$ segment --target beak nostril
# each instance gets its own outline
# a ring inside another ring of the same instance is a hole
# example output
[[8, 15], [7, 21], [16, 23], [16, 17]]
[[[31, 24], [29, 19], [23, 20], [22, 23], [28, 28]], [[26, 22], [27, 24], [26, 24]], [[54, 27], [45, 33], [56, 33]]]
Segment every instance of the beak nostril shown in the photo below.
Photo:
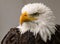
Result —
[[28, 15], [23, 15], [26, 16]]

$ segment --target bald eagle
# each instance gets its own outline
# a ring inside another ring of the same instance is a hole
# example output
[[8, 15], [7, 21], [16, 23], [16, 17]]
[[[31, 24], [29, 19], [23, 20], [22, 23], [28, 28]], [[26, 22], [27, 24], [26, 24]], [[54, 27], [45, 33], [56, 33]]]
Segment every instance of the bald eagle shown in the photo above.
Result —
[[19, 20], [19, 24], [20, 22], [19, 26], [15, 27], [10, 29], [3, 39], [1, 43], [2, 44], [60, 44], [60, 25], [55, 24], [55, 17], [51, 9], [45, 5], [41, 3], [31, 3], [26, 5], [22, 8], [21, 13]]

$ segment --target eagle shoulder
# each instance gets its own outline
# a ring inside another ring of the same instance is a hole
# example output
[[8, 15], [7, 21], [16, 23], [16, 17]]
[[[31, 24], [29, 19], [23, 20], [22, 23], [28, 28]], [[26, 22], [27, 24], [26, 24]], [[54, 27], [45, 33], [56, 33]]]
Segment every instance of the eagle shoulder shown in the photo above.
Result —
[[4, 37], [1, 42], [1, 44], [18, 44], [19, 43], [18, 39], [19, 40], [20, 33], [18, 29], [19, 28], [11, 28], [8, 32]]

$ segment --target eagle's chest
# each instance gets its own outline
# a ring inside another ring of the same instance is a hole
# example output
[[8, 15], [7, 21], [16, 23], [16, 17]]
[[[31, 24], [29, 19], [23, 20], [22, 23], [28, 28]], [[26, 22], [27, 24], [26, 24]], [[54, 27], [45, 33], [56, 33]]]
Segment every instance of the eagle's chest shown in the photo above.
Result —
[[44, 44], [46, 43], [41, 39], [41, 38], [39, 34], [39, 32], [36, 37], [35, 37], [33, 33], [29, 31], [26, 32], [20, 36], [20, 40], [21, 44], [42, 44], [40, 43]]
[[[19, 40], [20, 44], [51, 44], [52, 43], [54, 39], [54, 35], [52, 36], [52, 40], [47, 40], [47, 42], [44, 42], [38, 32], [37, 36], [35, 36], [32, 32], [28, 31], [24, 33], [25, 34], [20, 35], [20, 42]], [[55, 41], [54, 40], [54, 42], [55, 42]]]
[[[39, 33], [38, 32], [36, 36], [34, 34], [33, 32], [30, 31], [26, 31], [24, 34], [20, 34], [20, 37], [19, 37], [20, 41], [19, 42], [20, 42], [20, 44], [57, 44], [58, 43], [59, 44], [60, 43], [59, 40], [60, 40], [60, 36], [59, 39], [58, 38], [59, 35], [57, 36], [58, 33], [57, 33], [57, 30], [55, 35], [52, 34], [51, 36], [51, 40], [49, 40], [47, 39], [47, 41], [45, 42], [42, 39]], [[58, 41], [57, 41], [58, 40]]]

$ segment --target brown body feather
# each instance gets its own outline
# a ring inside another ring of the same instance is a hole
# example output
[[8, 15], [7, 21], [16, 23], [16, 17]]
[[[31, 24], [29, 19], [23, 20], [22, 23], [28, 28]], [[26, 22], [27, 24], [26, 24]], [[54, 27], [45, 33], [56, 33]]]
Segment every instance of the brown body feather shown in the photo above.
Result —
[[44, 42], [41, 38], [39, 34], [39, 32], [36, 37], [34, 36], [32, 32], [28, 31], [21, 35], [19, 29], [17, 28], [11, 28], [9, 32], [6, 34], [1, 43], [2, 44], [60, 44], [60, 25], [56, 25], [57, 30], [56, 31], [54, 36], [52, 33], [51, 38], [51, 40], [47, 40], [47, 42]]

